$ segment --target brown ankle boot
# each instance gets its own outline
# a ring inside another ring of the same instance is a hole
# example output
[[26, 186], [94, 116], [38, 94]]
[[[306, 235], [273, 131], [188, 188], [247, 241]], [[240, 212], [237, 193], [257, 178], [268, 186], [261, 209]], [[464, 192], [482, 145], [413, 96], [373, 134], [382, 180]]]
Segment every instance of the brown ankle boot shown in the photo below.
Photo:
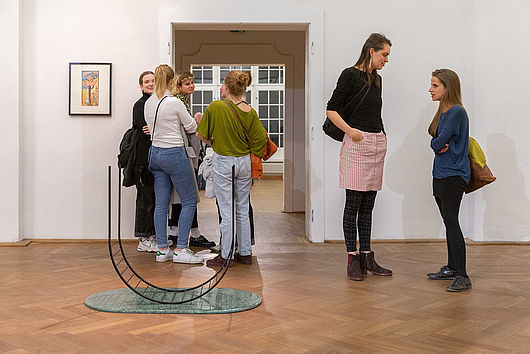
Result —
[[361, 273], [360, 264], [360, 259], [359, 255], [349, 254], [348, 253], [348, 257], [347, 274], [349, 278], [350, 279], [356, 281], [362, 281], [363, 279], [363, 274]]
[[368, 270], [375, 275], [386, 276], [391, 276], [393, 272], [389, 269], [386, 269], [378, 265], [374, 258], [374, 252], [370, 250], [370, 253], [366, 253], [360, 252], [360, 267], [363, 274], [366, 274]]

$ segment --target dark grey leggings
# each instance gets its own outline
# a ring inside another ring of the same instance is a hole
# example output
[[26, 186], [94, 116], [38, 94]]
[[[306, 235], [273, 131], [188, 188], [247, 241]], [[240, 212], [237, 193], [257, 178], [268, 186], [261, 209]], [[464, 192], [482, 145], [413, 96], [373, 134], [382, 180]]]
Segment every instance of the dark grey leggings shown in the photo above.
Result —
[[360, 191], [350, 190], [346, 189], [346, 199], [343, 217], [343, 229], [347, 252], [353, 252], [357, 250], [356, 244], [357, 236], [357, 232], [359, 233], [360, 251], [369, 251], [370, 249], [371, 232], [372, 216], [372, 212], [375, 202], [377, 191]]
[[433, 194], [441, 214], [446, 230], [446, 238], [448, 254], [448, 261], [447, 266], [453, 270], [458, 275], [467, 276], [466, 269], [466, 253], [464, 237], [459, 224], [459, 210], [466, 183], [460, 176], [452, 176], [441, 179], [433, 178]]

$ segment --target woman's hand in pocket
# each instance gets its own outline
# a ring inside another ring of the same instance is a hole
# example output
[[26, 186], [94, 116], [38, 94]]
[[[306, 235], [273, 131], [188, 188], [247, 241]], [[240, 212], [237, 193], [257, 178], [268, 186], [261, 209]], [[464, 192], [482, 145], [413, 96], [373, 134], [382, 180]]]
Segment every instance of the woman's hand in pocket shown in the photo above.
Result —
[[359, 142], [363, 140], [364, 138], [362, 132], [356, 129], [352, 128], [350, 132], [348, 132], [348, 137], [349, 135], [353, 142]]

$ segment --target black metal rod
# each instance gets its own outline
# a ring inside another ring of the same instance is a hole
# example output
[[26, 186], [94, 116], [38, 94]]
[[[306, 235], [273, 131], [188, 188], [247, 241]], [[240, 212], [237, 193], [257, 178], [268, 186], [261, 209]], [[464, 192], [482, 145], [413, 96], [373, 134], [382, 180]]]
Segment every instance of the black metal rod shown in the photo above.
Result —
[[118, 169], [118, 206], [117, 225], [117, 236], [121, 246], [121, 178], [122, 172], [121, 174], [121, 169]]
[[109, 164], [108, 169], [108, 226], [108, 239], [109, 251], [111, 255], [111, 259], [113, 260], [112, 253], [112, 248], [111, 229], [112, 225], [111, 224], [111, 219], [112, 221], [111, 214], [111, 206], [112, 208], [111, 197], [112, 193], [111, 188], [111, 167]]

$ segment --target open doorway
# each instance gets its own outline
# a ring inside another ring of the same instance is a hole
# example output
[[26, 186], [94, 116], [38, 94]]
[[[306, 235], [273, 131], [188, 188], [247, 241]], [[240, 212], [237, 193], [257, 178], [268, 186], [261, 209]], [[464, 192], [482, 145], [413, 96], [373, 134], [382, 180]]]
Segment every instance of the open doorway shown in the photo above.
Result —
[[[282, 145], [282, 153], [275, 158], [282, 162], [276, 167], [273, 161], [268, 167], [268, 173], [273, 174], [280, 169], [283, 181], [281, 194], [283, 201], [282, 212], [304, 212], [306, 208], [306, 188], [305, 99], [306, 31], [301, 31], [299, 27], [292, 31], [281, 30], [273, 31], [246, 29], [230, 30], [229, 25], [224, 29], [207, 30], [203, 27], [191, 30], [188, 24], [184, 30], [174, 26], [173, 39], [174, 65], [176, 71], [196, 69], [196, 96], [193, 105], [203, 105], [205, 100], [214, 100], [219, 91], [215, 88], [211, 88], [209, 93], [198, 95], [201, 89], [198, 77], [207, 77], [214, 85], [221, 81], [222, 71], [226, 71], [233, 67], [250, 67], [250, 71], [255, 69], [254, 80], [259, 82], [260, 74], [265, 81], [265, 71], [269, 76], [276, 77], [276, 70], [283, 72], [283, 95], [272, 91], [282, 91], [277, 87], [272, 87], [265, 93], [257, 93], [256, 100], [252, 105], [261, 117], [265, 118], [265, 110], [267, 110], [267, 121], [262, 121], [268, 131], [277, 130], [277, 138]], [[276, 108], [270, 108], [275, 105], [280, 108], [280, 95], [283, 108], [283, 122], [276, 118]], [[196, 107], [202, 111], [205, 107]], [[265, 94], [268, 100], [265, 105]]]

